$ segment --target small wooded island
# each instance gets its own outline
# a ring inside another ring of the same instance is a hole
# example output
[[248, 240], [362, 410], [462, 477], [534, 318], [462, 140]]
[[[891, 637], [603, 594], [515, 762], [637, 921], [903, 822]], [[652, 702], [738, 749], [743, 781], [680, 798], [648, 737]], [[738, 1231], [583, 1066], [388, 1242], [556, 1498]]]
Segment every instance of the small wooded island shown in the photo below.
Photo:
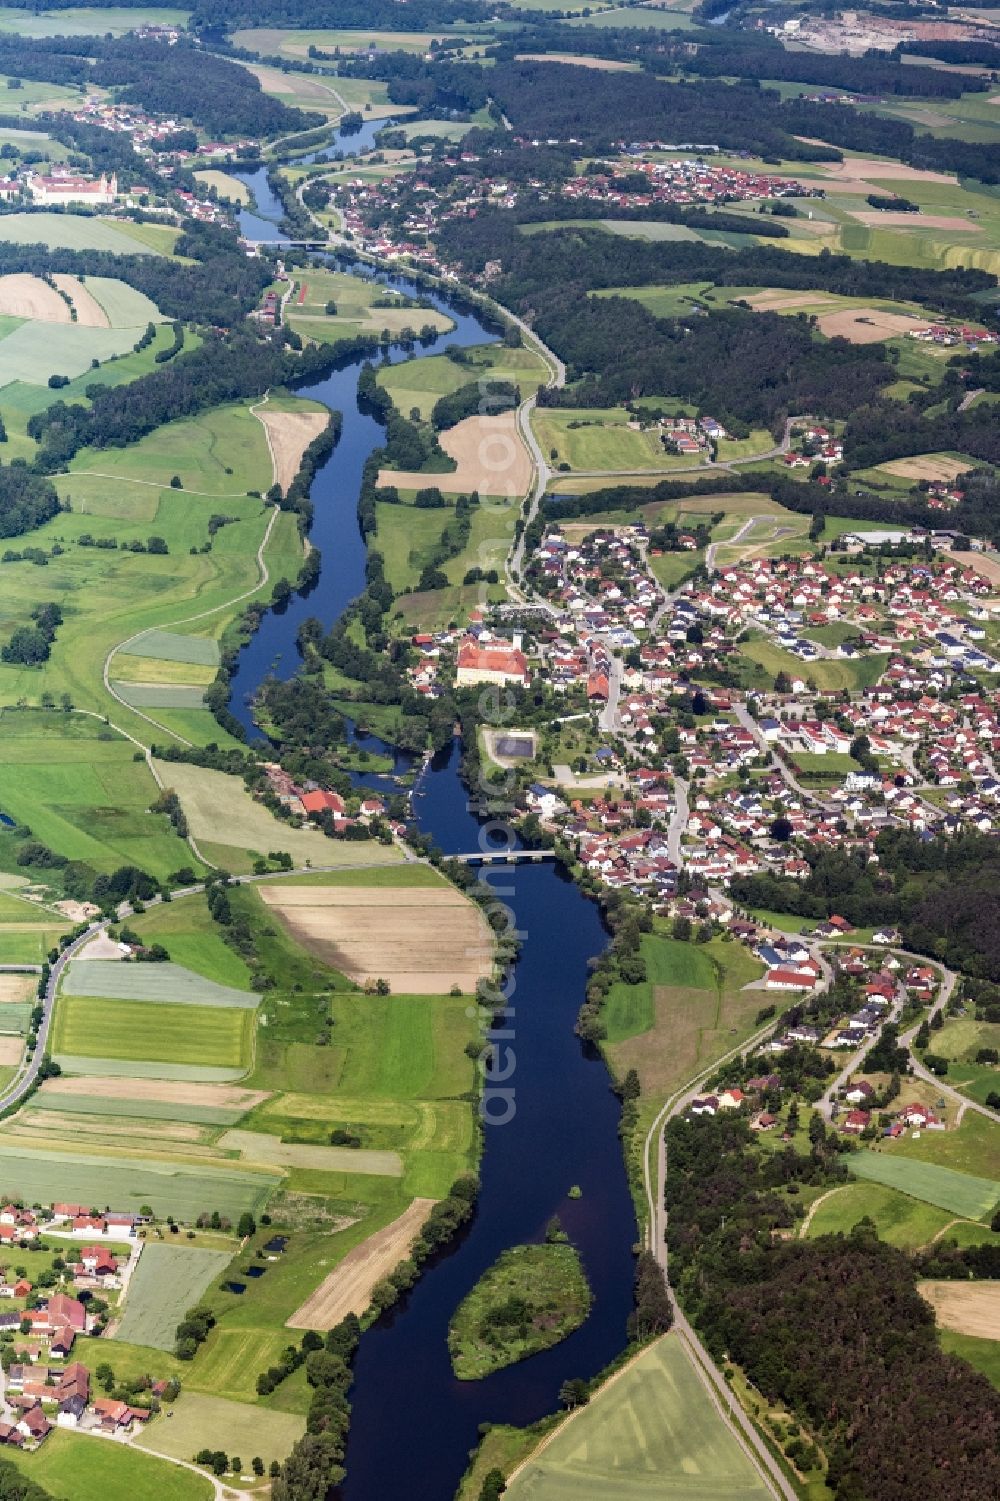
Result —
[[488, 1269], [459, 1306], [449, 1328], [449, 1348], [455, 1373], [462, 1380], [476, 1380], [557, 1344], [584, 1323], [593, 1298], [576, 1248], [564, 1241], [519, 1246], [505, 1251], [493, 1266]]

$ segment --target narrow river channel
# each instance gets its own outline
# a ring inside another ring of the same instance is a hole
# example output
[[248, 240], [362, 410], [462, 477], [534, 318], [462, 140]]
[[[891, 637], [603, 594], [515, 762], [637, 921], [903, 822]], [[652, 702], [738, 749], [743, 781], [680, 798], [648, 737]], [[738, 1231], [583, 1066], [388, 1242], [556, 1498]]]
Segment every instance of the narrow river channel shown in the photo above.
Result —
[[[491, 868], [490, 883], [514, 911], [524, 940], [511, 999], [514, 1116], [506, 1125], [486, 1125], [481, 1190], [473, 1223], [406, 1296], [363, 1337], [357, 1357], [343, 1501], [450, 1501], [484, 1421], [526, 1424], [555, 1409], [563, 1380], [594, 1375], [623, 1348], [631, 1302], [635, 1221], [617, 1133], [619, 1109], [602, 1059], [580, 1044], [572, 1029], [586, 984], [588, 962], [608, 941], [597, 909], [553, 863]], [[579, 1331], [549, 1351], [478, 1382], [460, 1383], [453, 1377], [446, 1341], [449, 1320], [461, 1299], [504, 1248], [543, 1237], [546, 1223], [556, 1212], [581, 1253], [595, 1298], [591, 1314]], [[344, 415], [341, 441], [314, 479], [312, 539], [322, 552], [322, 575], [307, 597], [295, 598], [284, 612], [267, 612], [234, 677], [232, 711], [252, 730], [248, 699], [270, 671], [288, 678], [299, 664], [295, 632], [312, 615], [329, 627], [364, 586], [365, 549], [356, 514], [362, 467], [384, 434], [380, 424], [357, 406], [360, 358], [347, 361], [327, 378], [298, 390]], [[416, 821], [446, 853], [479, 848], [480, 827], [458, 775], [458, 745], [436, 758], [421, 776], [413, 804]], [[391, 350], [393, 360], [436, 353], [451, 343], [481, 345], [498, 337], [457, 301], [434, 294], [433, 305], [456, 321], [456, 329], [413, 351]], [[260, 173], [243, 175], [255, 194], [256, 214], [244, 214], [243, 232], [255, 239], [278, 239], [275, 222], [282, 212]], [[424, 288], [397, 277], [385, 277], [388, 284], [412, 295], [427, 295]], [[582, 1198], [566, 1197], [572, 1185], [582, 1188]]]

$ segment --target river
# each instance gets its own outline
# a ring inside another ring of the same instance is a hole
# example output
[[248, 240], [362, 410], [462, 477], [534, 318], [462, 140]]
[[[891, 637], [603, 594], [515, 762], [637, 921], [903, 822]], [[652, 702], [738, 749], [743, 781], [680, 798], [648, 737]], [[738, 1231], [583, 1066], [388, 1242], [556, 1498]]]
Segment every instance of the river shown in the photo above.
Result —
[[[362, 1338], [356, 1361], [344, 1501], [450, 1501], [484, 1421], [526, 1424], [556, 1409], [561, 1382], [598, 1373], [625, 1345], [634, 1263], [635, 1220], [617, 1133], [619, 1107], [601, 1056], [581, 1044], [572, 1029], [585, 990], [588, 961], [608, 940], [598, 911], [556, 864], [491, 867], [490, 884], [515, 912], [524, 943], [513, 977], [511, 1031], [516, 1068], [505, 1086], [513, 1089], [514, 1116], [507, 1124], [486, 1125], [481, 1190], [472, 1224], [423, 1274], [414, 1288]], [[579, 1330], [551, 1350], [478, 1382], [457, 1382], [452, 1373], [446, 1342], [448, 1322], [460, 1300], [506, 1247], [543, 1238], [547, 1221], [557, 1213], [581, 1254], [594, 1295], [592, 1312]], [[280, 612], [270, 610], [241, 658], [234, 681], [233, 712], [252, 730], [248, 698], [270, 670], [286, 678], [299, 666], [296, 633], [301, 620], [315, 615], [329, 627], [364, 586], [365, 547], [355, 516], [362, 469], [370, 450], [383, 440], [383, 427], [357, 404], [357, 382], [363, 360], [354, 357], [323, 380], [300, 387], [298, 392], [343, 413], [342, 439], [314, 478], [312, 539], [321, 550], [322, 570], [315, 588]], [[458, 774], [457, 743], [422, 772], [414, 800], [415, 820], [447, 853], [479, 848], [480, 828]], [[434, 305], [454, 319], [457, 327], [414, 351], [393, 349], [391, 359], [422, 357], [452, 344], [488, 343], [498, 336], [455, 300], [434, 294]], [[259, 192], [255, 175], [244, 174], [274, 238], [280, 203]], [[414, 296], [426, 290], [400, 277], [384, 277], [388, 284]], [[566, 1197], [572, 1185], [581, 1187], [581, 1198]]]

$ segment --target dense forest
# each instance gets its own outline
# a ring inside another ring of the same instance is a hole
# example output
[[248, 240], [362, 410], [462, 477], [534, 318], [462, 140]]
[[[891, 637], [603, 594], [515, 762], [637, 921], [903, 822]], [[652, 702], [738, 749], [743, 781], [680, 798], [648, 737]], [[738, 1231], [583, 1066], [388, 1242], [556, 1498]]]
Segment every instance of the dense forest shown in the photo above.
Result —
[[[674, 1119], [667, 1127], [670, 1278], [716, 1361], [735, 1360], [765, 1397], [785, 1404], [807, 1427], [828, 1457], [827, 1482], [838, 1501], [906, 1501], [916, 1493], [925, 1501], [991, 1501], [995, 1494], [997, 1444], [1000, 1439], [1000, 1397], [983, 1376], [938, 1347], [933, 1312], [916, 1290], [917, 1269], [904, 1253], [878, 1240], [874, 1227], [863, 1222], [851, 1234], [805, 1240], [783, 1236], [795, 1222], [790, 1198], [781, 1191], [843, 1182], [843, 1167], [821, 1121], [810, 1132], [812, 1150], [766, 1153], [754, 1148], [745, 1119]], [[792, 1458], [813, 1460], [809, 1437], [797, 1437]]]
[[57, 493], [49, 480], [28, 470], [23, 464], [9, 465], [0, 464], [0, 537], [7, 538], [25, 533], [42, 525], [58, 513], [60, 505]]
[[323, 124], [326, 117], [286, 106], [262, 90], [258, 79], [247, 69], [183, 40], [170, 47], [133, 37], [88, 37], [84, 46], [78, 38], [57, 37], [27, 40], [16, 35], [0, 35], [0, 72], [35, 80], [84, 87], [91, 83], [120, 89], [122, 100], [152, 112], [194, 119], [212, 135], [263, 138]]

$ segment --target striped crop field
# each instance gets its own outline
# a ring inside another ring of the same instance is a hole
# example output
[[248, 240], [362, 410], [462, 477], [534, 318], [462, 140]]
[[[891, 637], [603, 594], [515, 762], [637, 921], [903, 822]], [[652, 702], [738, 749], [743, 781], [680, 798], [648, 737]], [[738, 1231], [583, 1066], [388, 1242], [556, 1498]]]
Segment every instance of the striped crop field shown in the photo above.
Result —
[[151, 1243], [144, 1247], [128, 1288], [124, 1312], [116, 1334], [124, 1341], [173, 1352], [176, 1341], [176, 1328], [188, 1309], [195, 1306], [232, 1259], [229, 1253], [179, 1245]]
[[65, 1075], [84, 1077], [118, 1077], [131, 1080], [141, 1078], [196, 1084], [230, 1084], [242, 1079], [246, 1072], [246, 1067], [226, 1067], [144, 1060], [127, 1060], [117, 1057], [56, 1052], [53, 1056]]
[[213, 1126], [230, 1126], [239, 1121], [246, 1112], [237, 1108], [227, 1108], [150, 1099], [101, 1097], [82, 1094], [47, 1094], [41, 1091], [32, 1098], [31, 1107], [33, 1111], [64, 1113], [80, 1116], [96, 1116], [110, 1119], [153, 1120]]
[[260, 1000], [259, 994], [221, 985], [179, 965], [167, 962], [159, 964], [137, 963], [95, 959], [72, 961], [68, 967], [62, 988], [65, 995], [173, 1004], [254, 1009]]
[[865, 1150], [850, 1154], [847, 1160], [850, 1171], [856, 1176], [879, 1182], [939, 1208], [970, 1219], [980, 1219], [993, 1210], [1000, 1198], [1000, 1182], [961, 1172], [951, 1168], [913, 1158], [903, 1158], [889, 1153]]
[[281, 1175], [226, 1166], [213, 1167], [197, 1162], [168, 1161], [150, 1157], [118, 1157], [36, 1147], [25, 1142], [0, 1140], [0, 1173], [7, 1192], [27, 1203], [51, 1203], [62, 1199], [109, 1207], [123, 1213], [149, 1203], [160, 1218], [170, 1214], [184, 1221], [194, 1221], [200, 1213], [215, 1210], [236, 1221], [245, 1210], [257, 1214], [281, 1182]]
[[220, 658], [219, 645], [214, 639], [151, 629], [132, 641], [128, 647], [129, 655], [207, 666], [217, 666]]
[[226, 1069], [247, 1068], [250, 1064], [254, 1019], [253, 1011], [232, 1006], [154, 1005], [141, 1001], [65, 995], [59, 998], [52, 1033], [52, 1051], [57, 1054], [95, 1056]]
[[194, 685], [163, 683], [140, 683], [115, 680], [114, 687], [117, 692], [131, 707], [143, 709], [199, 709], [205, 707], [204, 688]]

